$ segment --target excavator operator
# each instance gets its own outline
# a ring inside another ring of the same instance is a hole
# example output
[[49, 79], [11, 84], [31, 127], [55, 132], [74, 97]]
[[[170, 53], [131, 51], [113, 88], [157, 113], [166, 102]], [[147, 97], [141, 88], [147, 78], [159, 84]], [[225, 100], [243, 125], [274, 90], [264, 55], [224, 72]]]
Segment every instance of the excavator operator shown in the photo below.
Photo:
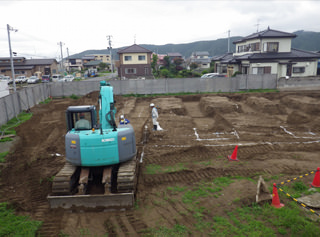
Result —
[[75, 129], [90, 129], [91, 126], [90, 125], [89, 121], [85, 119], [84, 113], [79, 113], [79, 117], [80, 119], [76, 122], [75, 127]]

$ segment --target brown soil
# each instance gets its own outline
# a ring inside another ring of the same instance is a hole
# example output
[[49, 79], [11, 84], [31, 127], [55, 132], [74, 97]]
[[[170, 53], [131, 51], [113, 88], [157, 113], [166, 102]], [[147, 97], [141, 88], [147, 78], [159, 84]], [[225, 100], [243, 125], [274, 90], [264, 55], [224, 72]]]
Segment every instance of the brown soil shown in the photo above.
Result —
[[[144, 126], [148, 125], [148, 141], [144, 148], [143, 162], [140, 170], [137, 197], [138, 208], [122, 211], [104, 211], [88, 212], [61, 210], [51, 210], [46, 198], [51, 189], [51, 179], [61, 168], [65, 161], [64, 152], [64, 136], [66, 129], [64, 113], [68, 105], [97, 104], [98, 91], [77, 100], [67, 99], [56, 99], [46, 105], [39, 105], [32, 108], [33, 118], [17, 128], [17, 133], [20, 138], [14, 148], [14, 152], [7, 157], [7, 164], [2, 168], [0, 201], [8, 201], [15, 206], [19, 214], [29, 215], [34, 219], [43, 221], [43, 225], [39, 232], [40, 236], [57, 236], [61, 233], [76, 237], [81, 234], [119, 236], [129, 235], [138, 236], [147, 229], [162, 226], [171, 228], [176, 224], [184, 225], [191, 230], [193, 235], [207, 235], [194, 227], [196, 220], [188, 204], [182, 202], [178, 193], [168, 191], [168, 187], [184, 187], [191, 188], [197, 186], [199, 182], [210, 181], [217, 177], [232, 176], [249, 177], [257, 181], [260, 174], [264, 177], [279, 177], [279, 180], [267, 181], [268, 186], [309, 172], [314, 170], [319, 166], [320, 138], [320, 92], [314, 91], [300, 92], [260, 93], [200, 95], [144, 98], [131, 98], [116, 96], [117, 115], [125, 114], [135, 129], [137, 144], [142, 145]], [[256, 184], [246, 179], [239, 179], [223, 190], [223, 195], [216, 197], [199, 198], [200, 206], [205, 208], [203, 219], [211, 222], [213, 216], [224, 215], [228, 211], [254, 202], [256, 193]], [[159, 122], [164, 131], [151, 132], [150, 105], [152, 101], [159, 109]], [[173, 168], [171, 172], [160, 174], [147, 174], [146, 169], [152, 165], [164, 167], [178, 167], [182, 164], [184, 169]], [[237, 162], [228, 161], [227, 156], [232, 154], [238, 144]], [[307, 177], [302, 182], [310, 183], [313, 177]], [[282, 202], [291, 201], [286, 199]]]

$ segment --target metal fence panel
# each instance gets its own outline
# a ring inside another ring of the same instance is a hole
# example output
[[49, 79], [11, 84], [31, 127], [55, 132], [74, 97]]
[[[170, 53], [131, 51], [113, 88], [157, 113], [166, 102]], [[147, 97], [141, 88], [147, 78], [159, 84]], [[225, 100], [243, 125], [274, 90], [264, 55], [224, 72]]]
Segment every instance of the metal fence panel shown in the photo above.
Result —
[[[113, 80], [109, 81], [114, 88], [114, 94], [118, 95], [125, 94], [155, 94], [170, 93], [193, 92], [232, 92], [247, 89], [273, 89], [277, 88], [277, 80], [276, 75], [266, 74], [264, 75], [237, 75], [237, 77], [227, 78], [211, 78], [207, 79], [197, 78], [179, 78], [157, 79], [135, 80]], [[96, 78], [95, 80], [43, 83], [28, 87], [0, 99], [0, 126], [23, 111], [43, 101], [50, 96], [55, 97], [61, 97], [75, 95], [82, 96], [94, 91], [99, 91], [100, 81], [107, 78]], [[292, 81], [287, 80], [279, 84], [286, 86]], [[292, 85], [300, 84], [297, 80], [292, 83]], [[307, 79], [305, 84], [311, 83]]]

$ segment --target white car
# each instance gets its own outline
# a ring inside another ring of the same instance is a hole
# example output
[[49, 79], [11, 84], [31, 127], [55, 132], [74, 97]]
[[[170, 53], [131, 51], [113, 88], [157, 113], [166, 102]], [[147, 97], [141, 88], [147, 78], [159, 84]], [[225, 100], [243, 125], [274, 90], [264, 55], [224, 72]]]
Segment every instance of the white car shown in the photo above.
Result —
[[70, 75], [68, 75], [64, 77], [64, 79], [66, 82], [70, 82], [74, 80], [74, 76]]
[[27, 81], [28, 84], [34, 84], [39, 82], [40, 81], [38, 77], [36, 76], [31, 76]]
[[218, 73], [208, 73], [203, 75], [202, 74], [201, 78], [211, 78], [216, 76], [220, 74]]
[[16, 83], [26, 83], [28, 79], [26, 76], [18, 76], [15, 80]]

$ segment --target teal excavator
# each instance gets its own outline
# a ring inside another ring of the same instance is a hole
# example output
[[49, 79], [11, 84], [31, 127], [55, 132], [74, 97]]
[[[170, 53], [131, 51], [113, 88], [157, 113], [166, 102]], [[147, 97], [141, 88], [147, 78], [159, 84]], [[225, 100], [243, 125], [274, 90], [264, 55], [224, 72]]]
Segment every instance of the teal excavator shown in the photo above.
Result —
[[[137, 175], [137, 165], [135, 133], [133, 127], [129, 124], [117, 125], [115, 119], [116, 110], [113, 91], [113, 87], [108, 83], [100, 81], [99, 110], [99, 121], [98, 121], [96, 105], [69, 106], [66, 111], [67, 133], [65, 136], [65, 151], [66, 161], [65, 165], [54, 178], [52, 186], [52, 193], [48, 198], [52, 207], [69, 207], [73, 205], [88, 206], [92, 207], [99, 206], [118, 206], [117, 197], [122, 203], [124, 194], [129, 194], [130, 203], [133, 197], [136, 185]], [[84, 202], [83, 197], [87, 197]]]

